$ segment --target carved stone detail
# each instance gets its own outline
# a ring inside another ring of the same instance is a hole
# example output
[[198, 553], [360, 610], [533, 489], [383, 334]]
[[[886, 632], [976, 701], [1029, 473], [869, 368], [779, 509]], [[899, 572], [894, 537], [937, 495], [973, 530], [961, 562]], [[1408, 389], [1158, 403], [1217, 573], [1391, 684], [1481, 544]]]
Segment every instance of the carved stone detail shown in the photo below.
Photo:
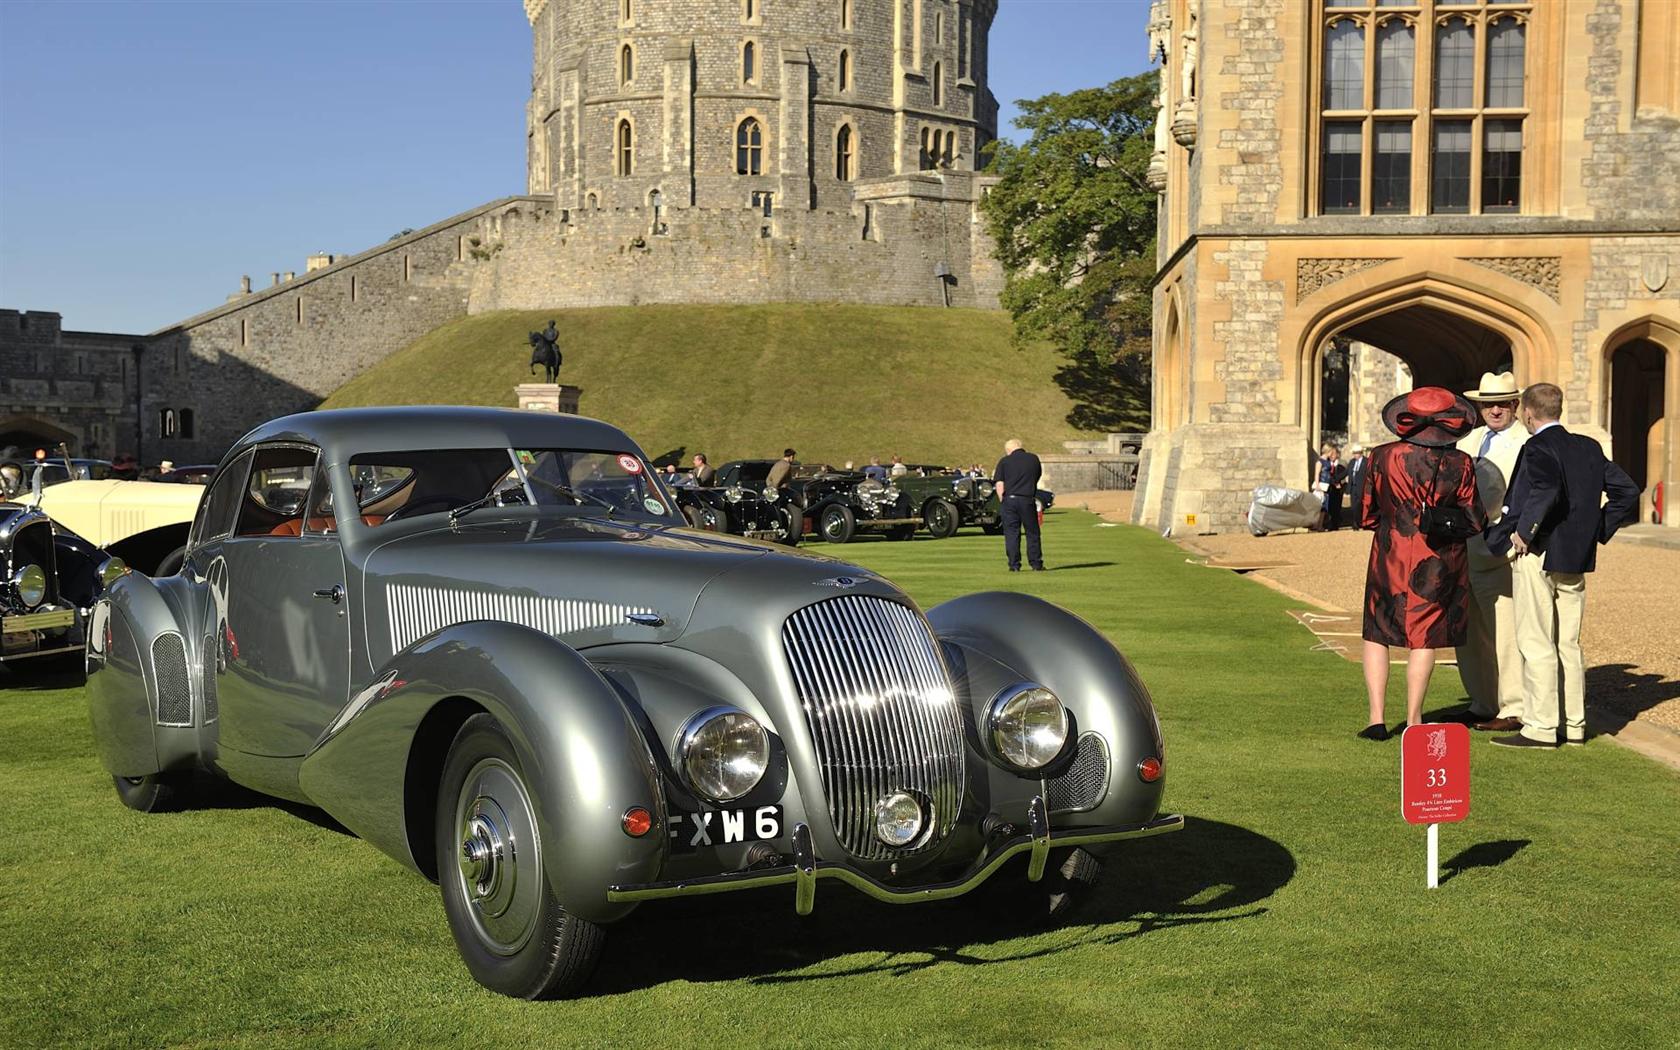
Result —
[[1561, 257], [1552, 256], [1535, 256], [1531, 257], [1462, 257], [1464, 261], [1484, 267], [1532, 286], [1540, 290], [1555, 302], [1560, 302]]
[[1310, 257], [1299, 259], [1297, 265], [1297, 301], [1303, 300], [1322, 288], [1362, 271], [1394, 260], [1390, 258], [1324, 258]]

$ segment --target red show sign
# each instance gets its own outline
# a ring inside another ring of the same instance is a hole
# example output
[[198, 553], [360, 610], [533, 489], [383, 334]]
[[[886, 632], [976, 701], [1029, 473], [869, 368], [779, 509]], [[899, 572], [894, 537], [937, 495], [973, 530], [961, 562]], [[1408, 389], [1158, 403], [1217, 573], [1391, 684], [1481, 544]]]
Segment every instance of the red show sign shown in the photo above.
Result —
[[1470, 736], [1468, 728], [1462, 723], [1410, 725], [1403, 733], [1401, 744], [1401, 773], [1402, 813], [1407, 822], [1417, 824], [1431, 824], [1462, 821], [1468, 816], [1470, 805]]

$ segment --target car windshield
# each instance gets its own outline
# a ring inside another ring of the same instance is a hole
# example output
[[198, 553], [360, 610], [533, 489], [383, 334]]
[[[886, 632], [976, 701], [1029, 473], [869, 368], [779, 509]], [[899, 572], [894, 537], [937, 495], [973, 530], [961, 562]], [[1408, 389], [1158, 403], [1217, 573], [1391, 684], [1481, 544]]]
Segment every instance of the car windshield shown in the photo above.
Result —
[[642, 521], [678, 519], [667, 493], [658, 483], [646, 463], [636, 454], [609, 450], [527, 449], [491, 449], [424, 450], [359, 454], [351, 458], [350, 472], [364, 523], [376, 526], [391, 520], [454, 512], [457, 518], [487, 506], [534, 506], [579, 509], [585, 512]]

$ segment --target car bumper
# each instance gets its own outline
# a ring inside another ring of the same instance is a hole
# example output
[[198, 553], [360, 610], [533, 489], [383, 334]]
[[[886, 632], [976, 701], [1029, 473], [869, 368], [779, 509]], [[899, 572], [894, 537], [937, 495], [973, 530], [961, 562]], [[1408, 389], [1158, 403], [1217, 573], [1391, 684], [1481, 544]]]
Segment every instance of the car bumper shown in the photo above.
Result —
[[802, 915], [812, 913], [817, 880], [835, 878], [878, 900], [896, 904], [922, 903], [960, 896], [976, 888], [1016, 854], [1030, 853], [1027, 880], [1036, 883], [1042, 876], [1051, 848], [1088, 845], [1150, 836], [1180, 830], [1185, 822], [1181, 814], [1165, 815], [1141, 824], [1052, 830], [1042, 798], [1034, 798], [1029, 815], [1032, 826], [1028, 832], [998, 842], [964, 874], [949, 882], [911, 887], [890, 886], [845, 865], [816, 859], [808, 825], [798, 823], [792, 833], [794, 864], [670, 882], [610, 886], [607, 895], [611, 902], [630, 902], [727, 892], [790, 884], [795, 887], [795, 910]]
[[14, 660], [79, 650], [82, 646], [77, 630], [78, 616], [76, 609], [62, 609], [10, 616], [0, 616], [0, 660]]

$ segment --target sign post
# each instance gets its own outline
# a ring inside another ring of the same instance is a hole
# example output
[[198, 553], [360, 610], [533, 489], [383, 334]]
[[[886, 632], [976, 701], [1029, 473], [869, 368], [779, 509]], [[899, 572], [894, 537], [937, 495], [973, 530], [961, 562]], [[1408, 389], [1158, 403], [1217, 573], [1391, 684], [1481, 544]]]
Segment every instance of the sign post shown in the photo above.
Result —
[[1427, 884], [1430, 889], [1439, 886], [1438, 829], [1441, 823], [1462, 821], [1468, 816], [1470, 803], [1470, 742], [1468, 728], [1461, 723], [1410, 725], [1401, 736], [1401, 794], [1402, 814], [1408, 823], [1427, 825]]

